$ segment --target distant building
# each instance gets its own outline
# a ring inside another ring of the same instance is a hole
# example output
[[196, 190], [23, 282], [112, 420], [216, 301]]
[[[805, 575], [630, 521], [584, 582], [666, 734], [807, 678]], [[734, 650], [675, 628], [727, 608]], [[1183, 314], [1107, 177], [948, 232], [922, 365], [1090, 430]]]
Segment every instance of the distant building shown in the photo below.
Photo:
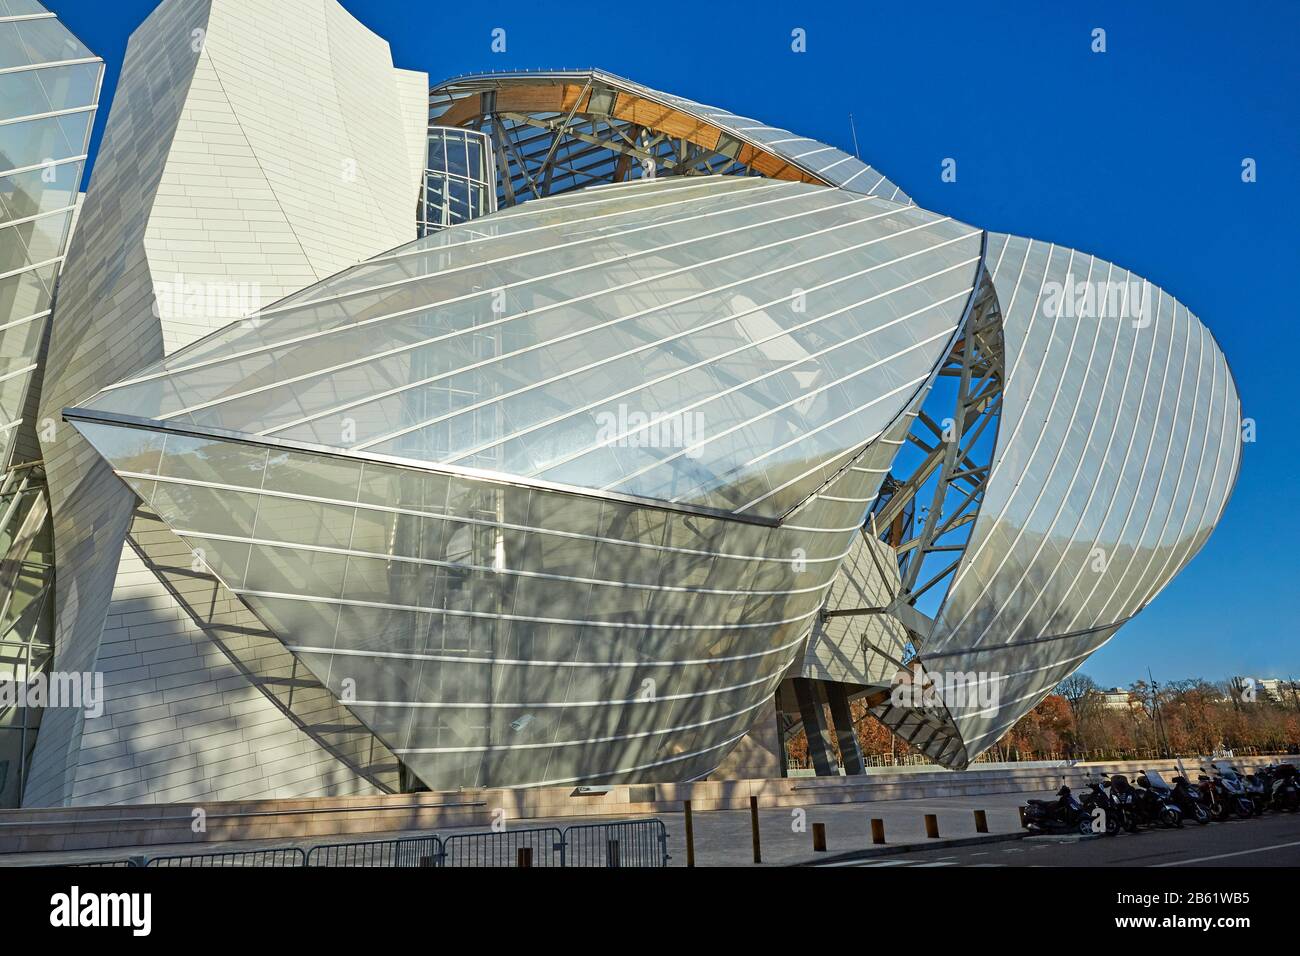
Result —
[[1246, 678], [1247, 683], [1253, 681], [1256, 691], [1257, 699], [1266, 699], [1278, 702], [1292, 699], [1296, 691], [1296, 682], [1275, 678], [1260, 678], [1256, 679]]
[[1097, 692], [1105, 709], [1114, 710], [1130, 710], [1137, 702], [1131, 691], [1117, 687], [1107, 690]]

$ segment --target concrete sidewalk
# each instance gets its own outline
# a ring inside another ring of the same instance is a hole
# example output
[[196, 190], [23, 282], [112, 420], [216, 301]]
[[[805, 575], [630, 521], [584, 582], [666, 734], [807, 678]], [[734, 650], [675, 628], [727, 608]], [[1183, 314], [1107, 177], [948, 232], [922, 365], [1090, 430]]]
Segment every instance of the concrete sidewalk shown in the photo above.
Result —
[[[941, 840], [980, 837], [975, 828], [974, 810], [985, 810], [991, 839], [1024, 834], [1017, 809], [1030, 799], [1050, 799], [1052, 791], [1016, 794], [916, 799], [759, 810], [761, 849], [764, 866], [784, 866], [821, 861], [855, 851], [875, 849], [871, 841], [871, 819], [883, 820], [887, 847], [905, 844], [935, 845], [938, 841], [926, 839], [924, 815], [937, 815]], [[697, 866], [753, 866], [749, 811], [721, 810], [693, 814]], [[683, 813], [660, 814], [669, 830], [669, 845], [673, 866], [686, 866], [686, 856]], [[827, 852], [812, 851], [812, 823], [826, 824]]]
[[[824, 860], [854, 851], [872, 849], [870, 819], [883, 819], [888, 847], [904, 844], [936, 845], [925, 836], [924, 815], [937, 814], [941, 839], [977, 838], [973, 810], [986, 810], [991, 839], [1022, 834], [1017, 808], [1031, 798], [1051, 799], [1052, 791], [1017, 794], [913, 799], [759, 809], [763, 866], [786, 866]], [[346, 837], [269, 841], [224, 841], [219, 843], [155, 845], [146, 847], [11, 854], [0, 855], [0, 867], [63, 865], [122, 859], [135, 855], [160, 856], [296, 846], [306, 849], [326, 843], [391, 839], [427, 835], [429, 831], [403, 831]], [[753, 865], [749, 810], [697, 810], [693, 813], [697, 867]], [[680, 810], [655, 814], [667, 827], [671, 867], [686, 867], [685, 818]], [[507, 825], [519, 829], [603, 822], [629, 818], [621, 815], [517, 820]], [[812, 823], [825, 823], [827, 832], [827, 853], [812, 852]], [[441, 828], [436, 833], [444, 838], [460, 833], [483, 832], [487, 826]]]

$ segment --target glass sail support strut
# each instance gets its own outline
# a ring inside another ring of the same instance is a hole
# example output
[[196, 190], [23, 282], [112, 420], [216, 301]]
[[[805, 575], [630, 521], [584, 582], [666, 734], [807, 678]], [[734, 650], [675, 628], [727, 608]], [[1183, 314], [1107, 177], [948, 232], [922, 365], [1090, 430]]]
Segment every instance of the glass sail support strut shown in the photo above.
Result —
[[897, 604], [908, 605], [933, 619], [963, 558], [971, 528], [979, 513], [993, 460], [1002, 403], [1004, 371], [1001, 315], [990, 282], [979, 291], [969, 332], [953, 346], [939, 374], [939, 382], [914, 421], [905, 446], [870, 517], [868, 526], [896, 552], [902, 582]]

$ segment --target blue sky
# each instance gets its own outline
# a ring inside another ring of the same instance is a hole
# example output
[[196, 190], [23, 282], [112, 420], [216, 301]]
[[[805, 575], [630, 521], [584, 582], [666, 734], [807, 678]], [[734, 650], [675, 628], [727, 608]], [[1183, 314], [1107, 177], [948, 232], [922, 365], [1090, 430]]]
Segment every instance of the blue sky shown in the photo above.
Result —
[[[757, 4], [605, 5], [562, 16], [553, 4], [451, 4], [426, 0], [341, 0], [355, 16], [392, 42], [395, 65], [428, 71], [433, 79], [492, 69], [598, 66], [655, 87], [721, 106], [852, 150], [848, 116], [854, 113], [861, 153], [924, 206], [991, 229], [1060, 242], [1116, 262], [1166, 288], [1208, 323], [1228, 357], [1259, 440], [1245, 449], [1242, 474], [1222, 524], [1195, 562], [1084, 668], [1102, 684], [1129, 683], [1151, 667], [1159, 678], [1300, 675], [1300, 647], [1294, 617], [1300, 584], [1300, 520], [1289, 498], [1296, 490], [1295, 411], [1296, 279], [1300, 272], [1300, 248], [1295, 231], [1300, 205], [1300, 57], [1300, 4], [1292, 0], [1057, 2], [1027, 0], [835, 3], [807, 7]], [[152, 0], [46, 0], [108, 65], [107, 100], [130, 33], [156, 4]], [[957, 182], [941, 182], [939, 165], [946, 156], [957, 159]], [[1258, 183], [1241, 182], [1242, 158], [1258, 161]], [[1091, 53], [1091, 31], [1106, 29], [1107, 52]], [[506, 30], [507, 52], [490, 52], [492, 29]], [[807, 53], [791, 52], [791, 30], [806, 30]]]

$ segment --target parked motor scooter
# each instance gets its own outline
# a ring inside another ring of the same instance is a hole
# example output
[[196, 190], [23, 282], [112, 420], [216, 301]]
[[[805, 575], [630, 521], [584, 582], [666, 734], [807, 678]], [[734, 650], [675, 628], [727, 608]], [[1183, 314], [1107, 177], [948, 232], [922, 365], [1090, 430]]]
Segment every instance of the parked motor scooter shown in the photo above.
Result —
[[1092, 834], [1092, 818], [1068, 786], [1062, 786], [1057, 795], [1058, 799], [1054, 801], [1042, 800], [1028, 800], [1025, 812], [1025, 828], [1035, 832], [1073, 832], [1084, 834]]
[[1097, 823], [1099, 819], [1104, 821], [1104, 833], [1108, 836], [1115, 836], [1121, 828], [1121, 815], [1118, 811], [1108, 783], [1099, 777], [1089, 777], [1087, 787], [1078, 799], [1093, 822], [1092, 832], [1098, 832]]
[[1146, 771], [1146, 777], [1152, 789], [1156, 792], [1167, 802], [1178, 808], [1184, 820], [1191, 820], [1201, 825], [1207, 825], [1211, 820], [1210, 813], [1201, 802], [1199, 792], [1190, 786], [1185, 776], [1178, 775], [1173, 778], [1173, 786], [1169, 785], [1157, 771]]
[[1218, 820], [1223, 821], [1233, 812], [1243, 820], [1254, 815], [1254, 803], [1247, 794], [1243, 782], [1231, 768], [1219, 763], [1209, 768], [1213, 774], [1211, 778], [1222, 806]]
[[1273, 765], [1270, 769], [1273, 775], [1273, 809], [1277, 811], [1295, 812], [1300, 806], [1300, 773], [1295, 765], [1287, 763]]
[[1181, 828], [1183, 824], [1183, 813], [1169, 798], [1171, 792], [1163, 780], [1159, 781], [1161, 786], [1157, 787], [1149, 771], [1139, 771], [1136, 781], [1137, 807], [1140, 822], [1159, 825], [1166, 828]]

